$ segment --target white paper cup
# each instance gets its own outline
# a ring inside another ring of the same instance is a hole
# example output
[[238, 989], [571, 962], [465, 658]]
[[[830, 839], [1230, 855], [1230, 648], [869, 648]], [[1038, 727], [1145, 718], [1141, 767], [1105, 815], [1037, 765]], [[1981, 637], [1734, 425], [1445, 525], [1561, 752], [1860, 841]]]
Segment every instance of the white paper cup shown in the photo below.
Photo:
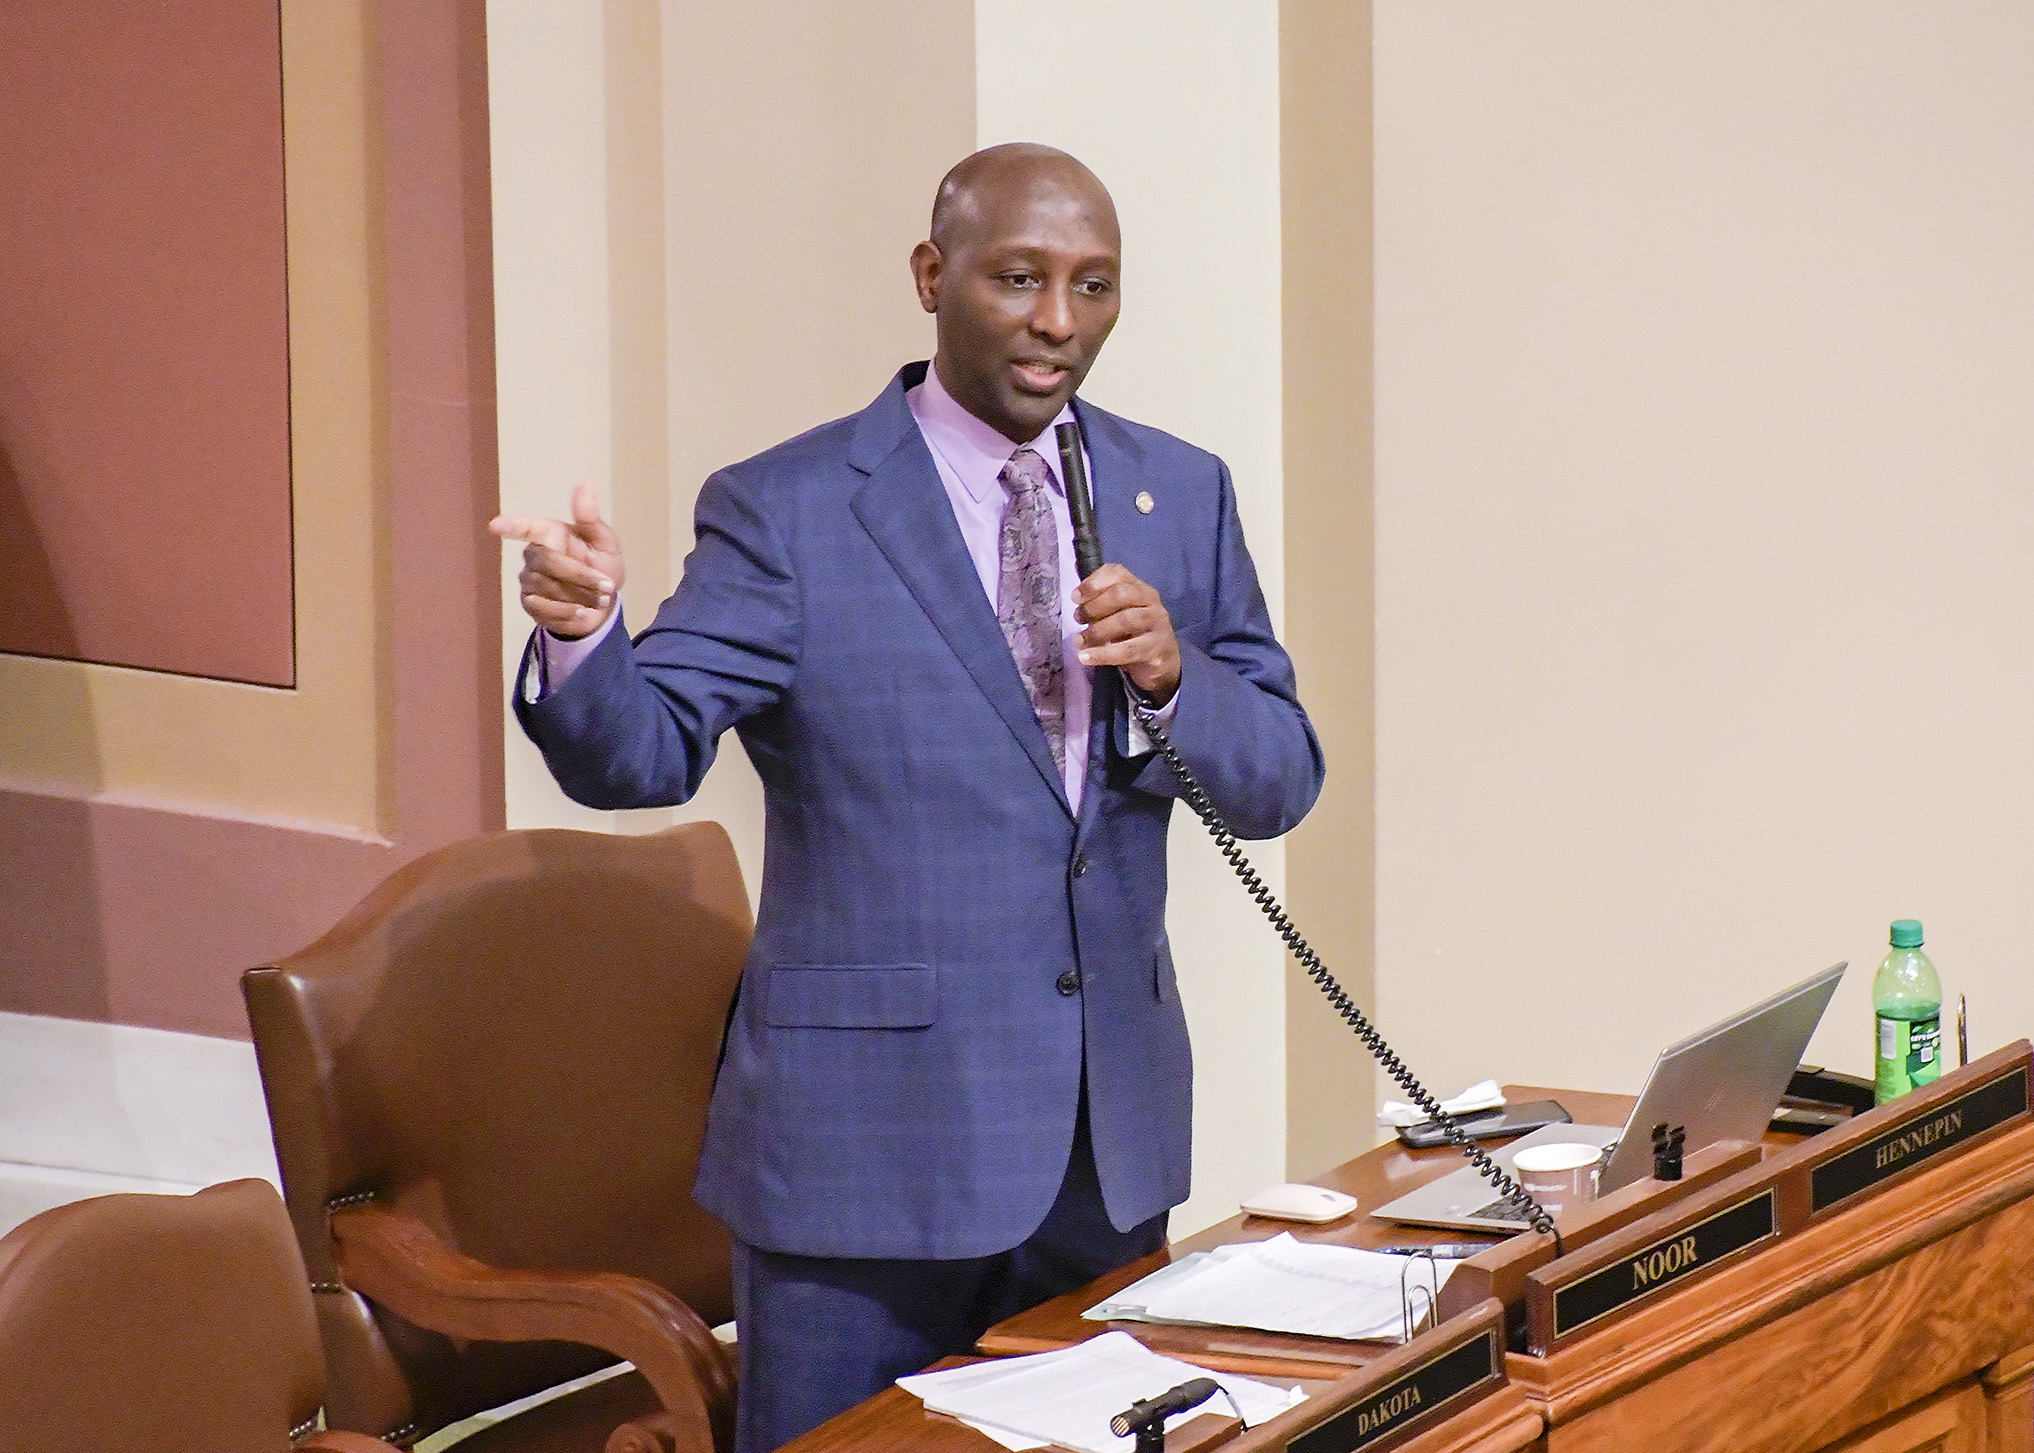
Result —
[[1552, 1215], [1593, 1199], [1596, 1172], [1603, 1155], [1601, 1147], [1580, 1142], [1558, 1142], [1527, 1147], [1518, 1151], [1513, 1158], [1521, 1186]]

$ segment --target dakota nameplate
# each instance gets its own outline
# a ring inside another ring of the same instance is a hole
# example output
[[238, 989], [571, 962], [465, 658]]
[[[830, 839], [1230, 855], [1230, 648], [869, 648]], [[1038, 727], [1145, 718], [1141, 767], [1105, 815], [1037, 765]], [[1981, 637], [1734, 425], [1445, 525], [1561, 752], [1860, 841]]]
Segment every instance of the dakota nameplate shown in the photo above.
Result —
[[1500, 1356], [1497, 1333], [1493, 1328], [1453, 1349], [1434, 1355], [1288, 1444], [1288, 1453], [1350, 1453], [1370, 1446], [1416, 1419], [1498, 1376]]
[[1810, 1179], [1810, 1213], [1818, 1213], [1908, 1170], [2028, 1111], [2027, 1073], [2024, 1064], [2016, 1064], [2007, 1072], [1949, 1101], [1925, 1107], [1881, 1134], [1813, 1168]]
[[1748, 1198], [1655, 1241], [1605, 1267], [1553, 1292], [1553, 1335], [1556, 1340], [1674, 1284], [1776, 1234], [1775, 1195], [1770, 1186]]

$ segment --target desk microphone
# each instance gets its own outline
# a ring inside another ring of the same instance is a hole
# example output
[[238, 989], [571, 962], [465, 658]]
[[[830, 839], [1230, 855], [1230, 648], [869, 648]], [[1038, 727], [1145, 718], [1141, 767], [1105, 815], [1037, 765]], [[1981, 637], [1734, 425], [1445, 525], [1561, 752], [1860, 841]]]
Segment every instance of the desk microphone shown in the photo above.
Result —
[[1120, 1437], [1162, 1426], [1166, 1419], [1196, 1407], [1210, 1399], [1220, 1390], [1219, 1384], [1211, 1378], [1197, 1378], [1181, 1384], [1153, 1398], [1133, 1403], [1129, 1409], [1112, 1417], [1109, 1425], [1112, 1432]]

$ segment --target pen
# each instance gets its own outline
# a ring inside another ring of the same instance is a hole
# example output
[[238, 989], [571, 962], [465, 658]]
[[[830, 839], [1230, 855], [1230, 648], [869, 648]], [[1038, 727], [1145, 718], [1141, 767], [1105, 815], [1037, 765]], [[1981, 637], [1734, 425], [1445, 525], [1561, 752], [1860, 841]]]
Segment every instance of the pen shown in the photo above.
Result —
[[1411, 1246], [1391, 1246], [1371, 1248], [1385, 1254], [1411, 1256], [1423, 1255], [1430, 1252], [1437, 1258], [1458, 1259], [1474, 1256], [1500, 1243], [1451, 1243]]

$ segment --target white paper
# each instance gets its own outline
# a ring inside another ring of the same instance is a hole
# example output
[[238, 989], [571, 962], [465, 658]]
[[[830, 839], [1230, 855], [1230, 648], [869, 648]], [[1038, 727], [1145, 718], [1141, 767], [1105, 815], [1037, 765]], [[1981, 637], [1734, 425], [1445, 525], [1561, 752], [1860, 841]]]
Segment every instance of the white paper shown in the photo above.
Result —
[[1161, 1288], [1185, 1277], [1212, 1255], [1239, 1250], [1241, 1246], [1218, 1248], [1216, 1252], [1195, 1252], [1182, 1254], [1169, 1264], [1124, 1288], [1109, 1299], [1084, 1310], [1082, 1319], [1094, 1321], [1154, 1321], [1146, 1309], [1149, 1298]]
[[[965, 1397], [974, 1386], [992, 1384], [1002, 1375], [1002, 1360], [991, 1361], [932, 1373], [917, 1374], [898, 1379], [896, 1385], [932, 1406], [928, 1390], [936, 1392], [946, 1404]], [[951, 1412], [944, 1406], [934, 1411], [945, 1411], [1014, 1453], [1045, 1446], [1048, 1440]]]
[[1186, 1258], [1126, 1288], [1084, 1314], [1092, 1319], [1143, 1320], [1238, 1327], [1358, 1340], [1404, 1340], [1406, 1294], [1410, 1293], [1415, 1314], [1429, 1314], [1433, 1298], [1459, 1262], [1406, 1257], [1302, 1241], [1283, 1234], [1264, 1242], [1229, 1245], [1195, 1259]]
[[[1004, 1441], [995, 1430], [1088, 1453], [1123, 1453], [1133, 1447], [1133, 1439], [1109, 1432], [1109, 1419], [1134, 1404], [1197, 1377], [1213, 1377], [1237, 1402], [1252, 1427], [1304, 1399], [1304, 1394], [1233, 1374], [1212, 1372], [1150, 1352], [1126, 1333], [1112, 1332], [1055, 1352], [998, 1360], [898, 1379], [898, 1385], [922, 1399], [927, 1408], [959, 1418]], [[1221, 1397], [1168, 1421], [1169, 1428], [1207, 1411], [1234, 1416], [1227, 1398]]]
[[[1503, 1106], [1507, 1101], [1495, 1079], [1487, 1079], [1469, 1087], [1452, 1099], [1440, 1102], [1442, 1110], [1455, 1116]], [[1380, 1126], [1399, 1127], [1422, 1123], [1430, 1118], [1425, 1111], [1407, 1102], [1387, 1098], [1380, 1105], [1375, 1119]]]
[[1041, 1439], [988, 1424], [964, 1419], [959, 1420], [1012, 1453], [1026, 1453], [1030, 1450], [1047, 1447], [1047, 1443]]

